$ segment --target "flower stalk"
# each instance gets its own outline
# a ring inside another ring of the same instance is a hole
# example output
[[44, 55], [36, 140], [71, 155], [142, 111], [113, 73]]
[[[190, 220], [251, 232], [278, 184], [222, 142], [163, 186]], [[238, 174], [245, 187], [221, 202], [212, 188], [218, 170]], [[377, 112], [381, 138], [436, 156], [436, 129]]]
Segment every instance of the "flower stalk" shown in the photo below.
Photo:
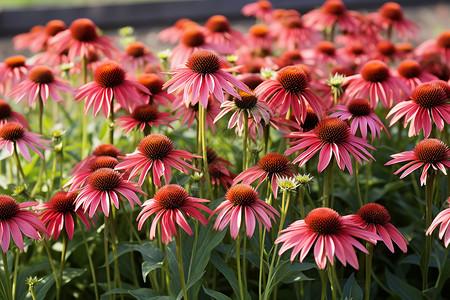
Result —
[[[183, 296], [185, 300], [188, 300], [188, 298], [185, 280], [182, 255], [182, 250], [180, 233], [179, 231], [178, 234], [175, 235], [176, 247], [178, 261], [178, 265], [179, 271], [182, 287], [183, 292]], [[241, 281], [240, 284], [242, 284]]]

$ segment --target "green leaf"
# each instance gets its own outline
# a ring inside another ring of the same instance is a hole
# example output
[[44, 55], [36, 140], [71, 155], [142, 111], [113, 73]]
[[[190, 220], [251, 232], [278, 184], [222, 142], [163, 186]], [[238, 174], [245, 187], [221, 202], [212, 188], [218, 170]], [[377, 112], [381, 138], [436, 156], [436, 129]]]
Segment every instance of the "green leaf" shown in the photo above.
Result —
[[140, 288], [141, 289], [132, 290], [128, 291], [130, 295], [134, 296], [136, 299], [143, 300], [173, 300], [176, 298], [169, 296], [164, 296], [160, 295], [152, 289]]
[[213, 252], [211, 255], [211, 263], [223, 274], [230, 284], [233, 290], [236, 295], [239, 295], [239, 290], [237, 278], [233, 271], [227, 266], [222, 258], [217, 254]]
[[[49, 274], [43, 278], [35, 288], [36, 296], [37, 299], [50, 299], [53, 298], [49, 296], [48, 293], [51, 288], [55, 283], [55, 280], [53, 274]], [[75, 278], [81, 276], [87, 271], [83, 269], [70, 268], [66, 268], [64, 271], [62, 280], [62, 284], [63, 286]]]
[[219, 292], [208, 289], [203, 286], [203, 289], [206, 294], [214, 298], [214, 299], [221, 300], [231, 300], [231, 298]]
[[134, 250], [138, 251], [142, 254], [144, 261], [142, 264], [142, 274], [144, 282], [146, 281], [146, 278], [149, 273], [154, 270], [162, 267], [165, 259], [165, 254], [158, 248], [152, 244], [146, 242], [146, 244], [135, 246]]
[[359, 285], [357, 283], [354, 277], [354, 273], [351, 274], [351, 275], [344, 286], [343, 293], [343, 299], [362, 300], [363, 298], [363, 292]]
[[386, 280], [389, 288], [398, 295], [404, 300], [419, 300], [423, 299], [423, 296], [421, 292], [416, 288], [408, 284], [408, 283], [401, 279], [391, 273], [386, 269], [385, 273], [386, 275]]
[[305, 271], [310, 269], [315, 268], [315, 264], [309, 263], [292, 263], [289, 261], [280, 261], [280, 263], [275, 269], [271, 278], [269, 278], [267, 284], [265, 293], [268, 297], [272, 291], [272, 289], [284, 279], [289, 276], [294, 275], [298, 277], [293, 281], [312, 280], [312, 279], [303, 274], [301, 271]]

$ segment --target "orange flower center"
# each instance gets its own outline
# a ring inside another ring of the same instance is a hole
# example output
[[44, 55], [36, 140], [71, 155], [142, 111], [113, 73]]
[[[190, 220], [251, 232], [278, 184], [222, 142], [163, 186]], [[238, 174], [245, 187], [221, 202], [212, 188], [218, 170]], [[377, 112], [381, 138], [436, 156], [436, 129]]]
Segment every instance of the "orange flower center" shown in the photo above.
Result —
[[357, 43], [353, 43], [350, 47], [350, 52], [357, 56], [361, 55], [365, 53], [365, 50], [362, 44], [358, 42]]
[[194, 27], [193, 28], [189, 28], [184, 31], [182, 36], [181, 41], [185, 46], [190, 47], [198, 47], [205, 44], [205, 38], [204, 34], [201, 29]]
[[389, 57], [395, 54], [396, 50], [396, 48], [394, 44], [392, 42], [388, 41], [382, 41], [377, 44], [377, 46], [378, 52], [385, 56]]
[[46, 25], [45, 29], [48, 36], [54, 36], [60, 32], [66, 30], [67, 27], [65, 23], [61, 20], [50, 20]]
[[138, 121], [142, 123], [149, 123], [154, 121], [158, 119], [159, 113], [157, 109], [152, 105], [148, 104], [144, 105], [142, 105], [135, 108], [131, 116]]
[[339, 214], [335, 210], [325, 207], [317, 208], [311, 211], [306, 217], [304, 221], [307, 226], [314, 232], [320, 235], [330, 235], [337, 234], [340, 230], [342, 226]]
[[58, 192], [50, 199], [49, 204], [50, 207], [55, 210], [59, 213], [63, 214], [67, 213], [71, 213], [75, 211], [75, 200], [77, 196], [77, 194], [72, 192], [61, 191], [59, 192]]
[[3, 221], [7, 221], [13, 218], [19, 211], [19, 205], [17, 201], [13, 198], [7, 195], [0, 195], [0, 220]]
[[9, 118], [11, 115], [12, 110], [11, 109], [10, 105], [6, 102], [2, 100], [0, 100], [0, 120]]
[[357, 98], [353, 100], [347, 105], [347, 107], [349, 112], [354, 116], [367, 116], [371, 114], [372, 113], [372, 109], [369, 103], [366, 99]]
[[228, 32], [230, 31], [230, 24], [227, 18], [221, 15], [215, 15], [211, 17], [210, 17], [206, 23], [205, 25], [211, 32], [215, 32], [219, 33]]
[[52, 73], [51, 69], [45, 66], [37, 66], [32, 69], [31, 70], [29, 74], [29, 79], [34, 82], [38, 84], [47, 84], [53, 82], [54, 78], [53, 71]]
[[379, 204], [373, 203], [368, 203], [360, 208], [357, 213], [361, 218], [362, 220], [368, 224], [376, 224], [383, 225], [387, 223], [391, 220], [391, 218], [389, 213], [385, 207]]
[[331, 42], [327, 41], [323, 41], [319, 42], [316, 48], [317, 52], [330, 56], [334, 56], [336, 51], [335, 45]]
[[399, 65], [397, 71], [402, 77], [409, 78], [413, 78], [418, 77], [421, 73], [422, 72], [420, 64], [415, 60], [411, 59], [409, 59], [402, 61]]
[[290, 164], [289, 160], [284, 155], [277, 153], [273, 152], [265, 155], [258, 161], [258, 166], [264, 171], [272, 175], [272, 174], [276, 174], [281, 173], [287, 170]]
[[256, 37], [262, 38], [266, 37], [269, 32], [269, 30], [267, 26], [263, 24], [257, 24], [252, 26], [251, 26], [249, 30], [250, 34]]
[[126, 53], [130, 56], [137, 58], [142, 56], [146, 54], [148, 52], [146, 48], [143, 43], [139, 42], [134, 42], [130, 44], [129, 44], [127, 48], [126, 49]]
[[189, 199], [189, 195], [185, 189], [178, 185], [174, 184], [170, 184], [163, 187], [158, 190], [154, 196], [154, 199], [157, 204], [164, 209], [168, 210], [169, 209], [178, 209], [183, 207]]
[[447, 31], [442, 32], [437, 39], [437, 45], [442, 48], [449, 49], [450, 47], [450, 30], [445, 30]]
[[93, 154], [95, 156], [110, 156], [116, 158], [120, 155], [121, 155], [120, 150], [113, 145], [111, 144], [101, 144], [94, 149]]
[[214, 52], [207, 50], [197, 50], [189, 56], [188, 61], [187, 59], [186, 66], [195, 73], [199, 73], [204, 75], [208, 74], [212, 74], [216, 72], [220, 69], [221, 65], [220, 59]]
[[325, 13], [334, 15], [339, 16], [345, 13], [346, 9], [346, 8], [343, 2], [339, 0], [328, 0], [322, 5], [322, 9]]
[[99, 66], [96, 70], [94, 74], [94, 79], [96, 83], [100, 86], [104, 88], [111, 88], [120, 85], [125, 81], [126, 77], [126, 73], [124, 69], [116, 62], [111, 61], [103, 64]]
[[380, 11], [379, 11], [382, 17], [388, 19], [392, 21], [399, 21], [403, 19], [403, 14], [402, 9], [400, 5], [394, 2], [388, 2], [381, 6]]
[[299, 93], [303, 91], [309, 87], [309, 77], [307, 73], [301, 68], [297, 66], [287, 66], [282, 69], [278, 72], [277, 79], [285, 90], [292, 93]]
[[174, 27], [179, 28], [177, 29], [182, 29], [186, 28], [186, 24], [187, 25], [190, 23], [194, 23], [194, 24], [196, 23], [191, 20], [186, 18], [182, 18], [175, 22]]
[[247, 93], [243, 91], [239, 91], [239, 95], [241, 98], [242, 99], [234, 98], [234, 102], [237, 108], [238, 107], [240, 109], [249, 109], [249, 110], [253, 109], [256, 105], [258, 101], [258, 100], [254, 95]]
[[143, 138], [139, 144], [137, 149], [148, 158], [151, 160], [159, 160], [163, 159], [167, 156], [174, 150], [174, 146], [172, 141], [166, 136], [161, 134], [152, 134]]
[[91, 162], [89, 167], [91, 171], [92, 172], [93, 172], [99, 169], [104, 168], [114, 169], [115, 167], [119, 162], [117, 159], [111, 156], [98, 156]]
[[376, 60], [372, 61], [370, 61], [365, 64], [362, 68], [360, 72], [361, 75], [364, 80], [370, 82], [382, 82], [388, 79], [390, 75], [390, 72], [388, 67], [384, 62]]
[[86, 18], [82, 18], [74, 21], [72, 23], [69, 27], [73, 38], [79, 41], [84, 42], [89, 42], [93, 41], [98, 37], [97, 33], [97, 29], [94, 23], [90, 20]]
[[301, 19], [300, 17], [292, 16], [294, 17], [289, 17], [283, 22], [286, 27], [291, 29], [298, 28], [303, 28], [303, 24]]
[[265, 0], [261, 0], [257, 2], [259, 7], [260, 8], [265, 11], [268, 11], [272, 9], [272, 6], [270, 2]]
[[422, 107], [429, 109], [443, 104], [446, 102], [447, 98], [446, 90], [439, 84], [435, 82], [427, 82], [429, 83], [424, 83], [417, 87], [413, 92], [410, 98], [416, 103]]
[[405, 42], [401, 43], [397, 43], [396, 46], [397, 51], [398, 51], [402, 53], [411, 53], [413, 51], [413, 47], [411, 43]]
[[25, 57], [21, 55], [16, 55], [18, 56], [13, 56], [9, 57], [4, 61], [7, 66], [12, 69], [24, 66], [26, 61], [26, 59]]
[[450, 148], [443, 142], [437, 139], [425, 139], [418, 143], [414, 149], [414, 153], [421, 162], [434, 164], [439, 162], [446, 161], [450, 159]]
[[163, 86], [164, 82], [157, 74], [152, 73], [150, 74], [144, 74], [140, 76], [137, 80], [140, 84], [144, 85], [150, 92], [153, 95], [157, 94], [162, 91]]
[[232, 186], [226, 193], [225, 198], [236, 206], [251, 206], [257, 201], [259, 197], [258, 194], [254, 188], [249, 185], [243, 184], [239, 184]]
[[89, 176], [87, 181], [89, 185], [91, 185], [95, 190], [100, 191], [112, 191], [120, 185], [121, 181], [121, 175], [120, 173], [109, 168], [102, 168], [95, 171]]
[[317, 125], [314, 130], [318, 137], [322, 142], [331, 144], [332, 143], [339, 143], [345, 141], [350, 135], [350, 128], [346, 122], [336, 117], [328, 117], [323, 120], [319, 121]]
[[6, 140], [14, 142], [20, 139], [24, 136], [25, 130], [23, 126], [19, 123], [15, 122], [11, 122], [4, 124], [0, 129], [0, 137], [4, 140]]

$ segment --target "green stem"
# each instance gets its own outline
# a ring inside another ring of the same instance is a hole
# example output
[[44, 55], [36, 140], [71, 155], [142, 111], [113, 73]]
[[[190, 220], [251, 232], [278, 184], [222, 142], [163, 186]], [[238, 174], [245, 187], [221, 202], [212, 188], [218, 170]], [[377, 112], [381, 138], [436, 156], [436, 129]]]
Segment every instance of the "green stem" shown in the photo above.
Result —
[[[263, 279], [263, 275], [265, 275], [264, 268], [264, 255], [265, 249], [264, 245], [265, 235], [265, 230], [260, 225], [259, 229], [260, 249], [260, 257], [259, 272], [258, 291], [258, 295], [259, 295], [258, 299], [262, 299], [262, 293]], [[264, 286], [266, 286], [265, 281], [264, 279]]]
[[127, 223], [130, 228], [132, 233], [137, 240], [140, 245], [142, 245], [142, 241], [139, 236], [134, 225], [131, 221], [129, 217], [122, 201], [121, 200], [119, 204], [123, 211], [123, 215]]
[[325, 300], [326, 296], [327, 286], [326, 274], [325, 270], [319, 269], [318, 271], [320, 276], [321, 282], [321, 300]]
[[328, 277], [330, 284], [332, 294], [332, 298], [333, 300], [337, 300], [336, 287], [336, 285], [334, 281], [332, 271], [332, 267], [330, 263], [327, 267], [327, 271]]
[[111, 101], [110, 108], [109, 123], [109, 142], [110, 144], [114, 144], [114, 97]]
[[299, 201], [301, 214], [300, 215], [300, 219], [302, 219], [302, 221], [305, 217], [305, 209], [304, 204], [303, 189], [301, 184], [298, 188]]
[[366, 247], [369, 253], [366, 257], [365, 262], [366, 263], [365, 270], [365, 300], [369, 300], [370, 298], [371, 277], [372, 269], [373, 247], [374, 248], [372, 243], [368, 242], [366, 242]]
[[[108, 224], [110, 225], [111, 237], [110, 242], [111, 240], [111, 247], [113, 252], [114, 262], [114, 277], [115, 287], [122, 288], [118, 258], [116, 244], [117, 243], [116, 239], [117, 237], [116, 232], [116, 228], [115, 223], [117, 219], [116, 216], [116, 209], [114, 205], [111, 205], [111, 209], [112, 217], [111, 222]], [[123, 299], [123, 295], [121, 295], [122, 300]]]
[[[62, 287], [62, 280], [65, 263], [65, 260], [67, 248], [67, 237], [66, 233], [63, 232], [63, 246], [61, 254], [60, 270], [59, 275], [59, 279], [58, 277], [59, 282], [59, 286]], [[60, 289], [57, 294], [57, 297], [56, 295], [57, 300], [61, 299], [61, 289]]]
[[[83, 106], [80, 106], [81, 110], [82, 126], [82, 141], [81, 154], [81, 158], [84, 159], [88, 154], [88, 142], [87, 133], [88, 119], [86, 115], [84, 114], [84, 110]], [[84, 55], [81, 59], [81, 69], [82, 75], [83, 85], [87, 83], [87, 61]]]
[[22, 167], [20, 161], [17, 151], [17, 146], [16, 142], [14, 142], [13, 149], [13, 153], [16, 163], [17, 168], [18, 178], [17, 177], [18, 182], [21, 182], [19, 176], [21, 176], [24, 184], [26, 183], [26, 178]]
[[8, 299], [13, 299], [12, 296], [12, 291], [10, 275], [9, 270], [7, 259], [7, 254], [2, 251], [3, 264], [6, 280], [7, 285], [7, 289]]
[[[435, 173], [433, 172], [429, 172], [428, 175], [425, 188], [426, 188], [426, 219], [425, 230], [428, 229], [431, 224], [432, 220], [432, 213], [433, 193]], [[425, 250], [424, 251], [421, 259], [422, 277], [422, 290], [426, 290], [428, 286], [428, 267], [431, 255], [432, 241], [432, 235], [427, 235], [426, 238]]]
[[212, 188], [211, 179], [209, 173], [207, 157], [206, 140], [206, 108], [199, 104], [199, 112], [200, 120], [199, 125], [201, 140], [202, 151], [203, 161], [204, 177], [206, 178], [208, 189], [208, 191], [210, 195], [210, 199], [212, 199], [212, 193], [213, 189]]
[[40, 92], [38, 97], [39, 99], [39, 132], [42, 136], [43, 132], [43, 121], [44, 107], [43, 100], [40, 94]]
[[330, 205], [330, 197], [329, 195], [330, 191], [330, 187], [332, 183], [333, 166], [333, 162], [329, 162], [331, 163], [325, 168], [324, 175], [323, 195], [323, 207], [329, 207]]
[[245, 234], [246, 230], [245, 229], [245, 222], [242, 231], [244, 233], [243, 236], [243, 242], [242, 261], [242, 273], [244, 281], [244, 287], [247, 291], [247, 285], [246, 266], [246, 252], [247, 242], [247, 238]]
[[248, 167], [248, 151], [247, 153], [248, 147], [248, 115], [247, 111], [244, 110], [242, 113], [243, 113], [243, 131], [244, 129], [243, 136], [243, 171], [247, 169]]
[[60, 286], [56, 269], [52, 258], [49, 246], [46, 239], [44, 237], [43, 241], [44, 247], [48, 256], [49, 260], [52, 270], [55, 281], [56, 288], [57, 290], [57, 294], [61, 293], [60, 292]]
[[239, 230], [236, 240], [236, 261], [238, 277], [239, 294], [239, 298], [240, 300], [244, 300], [244, 294], [243, 290], [242, 277], [240, 259], [240, 239], [241, 231]]
[[[445, 251], [444, 259], [441, 266], [438, 278], [435, 285], [435, 291], [432, 298], [434, 300], [440, 292], [445, 282], [446, 281], [442, 280], [442, 276], [444, 275], [445, 271], [443, 268], [446, 264], [449, 250], [449, 247], [447, 247]], [[444, 277], [445, 279], [445, 276]]]
[[178, 265], [180, 276], [182, 287], [183, 292], [183, 296], [185, 300], [188, 300], [187, 292], [186, 287], [184, 272], [182, 256], [181, 240], [180, 236], [180, 232], [177, 232], [179, 233], [175, 235], [176, 247], [178, 261]]
[[17, 283], [17, 279], [19, 267], [19, 260], [20, 252], [15, 249], [14, 252], [14, 266], [13, 273], [12, 292], [12, 299], [15, 299], [16, 289]]
[[370, 186], [370, 180], [372, 168], [372, 164], [371, 163], [367, 163], [369, 164], [366, 164], [366, 170], [365, 175], [366, 178], [364, 196], [364, 204], [368, 203], [368, 199]]
[[268, 125], [264, 125], [264, 132], [263, 136], [264, 140], [264, 150], [263, 148], [264, 153], [262, 154], [267, 154], [269, 145], [270, 135], [270, 126]]
[[36, 300], [36, 296], [35, 293], [34, 288], [32, 285], [29, 289], [30, 292], [33, 300]]
[[[104, 249], [105, 263], [106, 271], [107, 287], [109, 292], [112, 289], [111, 284], [110, 274], [109, 257], [109, 236], [108, 238], [109, 232], [109, 220], [107, 216], [105, 214], [104, 219]], [[110, 295], [109, 298], [112, 299], [112, 295]]]
[[360, 207], [364, 206], [363, 205], [363, 201], [362, 200], [360, 188], [359, 181], [359, 167], [357, 162], [355, 159], [354, 170], [354, 175], [356, 190], [357, 198], [359, 206]]
[[88, 244], [86, 236], [82, 227], [82, 225], [79, 219], [77, 217], [77, 221], [79, 228], [80, 226], [80, 230], [83, 240], [85, 246], [86, 254], [88, 258], [89, 265], [94, 286], [95, 295], [95, 299], [98, 300], [99, 300], [99, 296], [97, 280], [94, 265], [92, 259], [91, 253], [90, 253]]

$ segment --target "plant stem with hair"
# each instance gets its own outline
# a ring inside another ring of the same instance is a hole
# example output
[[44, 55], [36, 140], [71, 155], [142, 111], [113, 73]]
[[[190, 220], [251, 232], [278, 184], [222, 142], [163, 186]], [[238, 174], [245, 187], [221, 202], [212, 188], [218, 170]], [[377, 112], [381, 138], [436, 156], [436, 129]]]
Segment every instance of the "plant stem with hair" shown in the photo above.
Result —
[[182, 256], [181, 240], [180, 236], [180, 232], [177, 232], [179, 233], [175, 235], [176, 247], [178, 261], [178, 265], [179, 271], [182, 287], [184, 300], [188, 300], [187, 292], [186, 287], [184, 272]]
[[[116, 231], [116, 225], [115, 223], [117, 219], [116, 216], [116, 209], [114, 205], [111, 206], [111, 210], [112, 218], [110, 223], [109, 221], [111, 236], [110, 240], [111, 242], [111, 247], [113, 252], [114, 264], [114, 277], [115, 287], [122, 288], [121, 278], [120, 273], [116, 244], [117, 243], [116, 238], [117, 238]], [[121, 299], [123, 299], [123, 295], [121, 295]]]
[[242, 277], [240, 259], [240, 242], [241, 230], [239, 230], [236, 240], [236, 261], [238, 277], [239, 294], [239, 298], [240, 300], [244, 300], [244, 294], [243, 290]]
[[[109, 237], [108, 239], [109, 232], [108, 234], [109, 228], [109, 220], [107, 216], [105, 214], [104, 219], [104, 252], [105, 260], [106, 274], [107, 284], [108, 290], [111, 290], [110, 267], [109, 264]], [[112, 295], [110, 295], [109, 298], [112, 299]]]
[[369, 300], [370, 298], [371, 277], [372, 269], [373, 247], [374, 248], [372, 243], [368, 242], [366, 242], [366, 247], [369, 253], [370, 254], [366, 255], [365, 262], [365, 300]]
[[51, 255], [50, 249], [47, 242], [46, 238], [43, 238], [43, 244], [49, 259], [55, 281], [56, 288], [57, 290], [57, 294], [59, 293], [61, 287], [59, 283], [57, 272]]
[[94, 287], [95, 297], [96, 300], [100, 300], [99, 299], [98, 285], [97, 280], [94, 265], [92, 259], [92, 257], [90, 253], [89, 248], [87, 241], [87, 239], [81, 224], [80, 220], [77, 217], [77, 223], [80, 228], [80, 230], [83, 240], [85, 246], [86, 254], [88, 259], [90, 271], [91, 271], [91, 275], [93, 280]]
[[327, 271], [328, 277], [330, 284], [332, 294], [332, 298], [333, 300], [337, 300], [336, 287], [335, 282], [333, 278], [332, 270], [332, 266], [330, 263], [327, 267]]
[[321, 300], [325, 300], [326, 297], [327, 285], [326, 273], [325, 270], [320, 269], [318, 270], [321, 281]]
[[19, 260], [20, 252], [16, 249], [14, 249], [14, 266], [13, 273], [12, 292], [12, 299], [15, 299], [16, 289], [17, 283], [17, 279], [19, 267]]
[[[62, 237], [63, 235], [63, 246], [61, 254], [60, 269], [58, 280], [59, 282], [59, 286], [62, 287], [62, 279], [64, 270], [66, 253], [67, 249], [67, 234], [63, 232]], [[61, 288], [57, 293], [57, 300], [61, 299]]]
[[17, 173], [18, 179], [17, 177], [18, 182], [21, 182], [19, 176], [21, 176], [24, 184], [26, 183], [26, 178], [20, 162], [20, 160], [17, 151], [17, 146], [16, 142], [14, 142], [13, 149], [13, 154], [16, 162], [17, 170], [18, 175]]
[[324, 173], [323, 193], [323, 207], [328, 207], [333, 208], [331, 207], [330, 206], [330, 188], [332, 184], [333, 167], [333, 163], [332, 162], [325, 168]]
[[8, 299], [13, 299], [12, 296], [12, 290], [10, 277], [9, 270], [6, 253], [2, 251], [3, 265], [3, 267], [5, 274], [7, 286], [7, 291]]

